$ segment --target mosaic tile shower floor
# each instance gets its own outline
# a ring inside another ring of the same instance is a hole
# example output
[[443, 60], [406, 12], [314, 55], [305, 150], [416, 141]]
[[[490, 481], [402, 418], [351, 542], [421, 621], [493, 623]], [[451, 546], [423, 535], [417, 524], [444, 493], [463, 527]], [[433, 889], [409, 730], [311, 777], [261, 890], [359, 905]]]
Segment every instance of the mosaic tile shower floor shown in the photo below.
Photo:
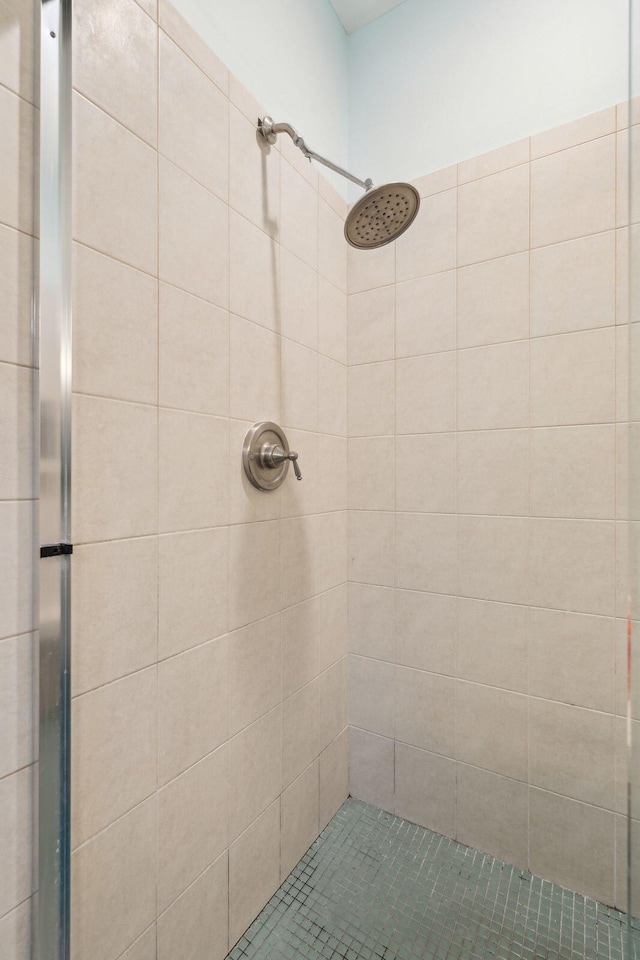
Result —
[[317, 960], [459, 960], [557, 960], [620, 960], [627, 957], [625, 915], [611, 908], [354, 799], [349, 798], [231, 952], [227, 960]]

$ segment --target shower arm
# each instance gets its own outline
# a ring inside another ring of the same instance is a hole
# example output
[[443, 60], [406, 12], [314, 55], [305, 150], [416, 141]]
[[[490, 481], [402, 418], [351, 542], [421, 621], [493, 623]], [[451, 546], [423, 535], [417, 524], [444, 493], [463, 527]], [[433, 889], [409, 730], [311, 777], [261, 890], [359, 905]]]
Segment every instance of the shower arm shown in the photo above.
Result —
[[345, 178], [367, 191], [373, 186], [373, 181], [369, 178], [364, 181], [310, 149], [302, 138], [291, 125], [285, 122], [275, 123], [271, 117], [267, 116], [258, 120], [258, 128], [263, 137], [271, 144], [275, 144], [278, 133], [287, 133], [291, 138], [294, 144], [304, 155], [308, 160], [315, 160]]

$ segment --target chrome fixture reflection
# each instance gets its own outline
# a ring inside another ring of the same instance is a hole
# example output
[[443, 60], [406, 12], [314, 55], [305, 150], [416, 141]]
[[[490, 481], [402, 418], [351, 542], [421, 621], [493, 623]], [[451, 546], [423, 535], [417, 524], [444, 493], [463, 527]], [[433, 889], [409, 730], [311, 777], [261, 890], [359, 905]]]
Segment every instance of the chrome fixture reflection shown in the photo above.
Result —
[[303, 479], [298, 464], [298, 453], [290, 450], [286, 436], [281, 427], [272, 422], [265, 421], [254, 424], [247, 433], [243, 445], [243, 465], [249, 481], [258, 489], [265, 491], [274, 490], [282, 484], [288, 472], [289, 463], [292, 463], [297, 480]]
[[266, 116], [258, 120], [258, 128], [261, 134], [269, 143], [274, 144], [279, 133], [287, 133], [308, 160], [315, 160], [364, 189], [367, 193], [354, 204], [347, 217], [344, 230], [345, 238], [351, 246], [362, 249], [370, 249], [382, 246], [394, 240], [407, 230], [417, 215], [420, 205], [420, 197], [416, 189], [410, 184], [398, 182], [387, 184], [372, 189], [373, 183], [370, 178], [364, 181], [310, 149], [302, 138], [291, 125], [285, 122], [275, 123], [271, 117]]

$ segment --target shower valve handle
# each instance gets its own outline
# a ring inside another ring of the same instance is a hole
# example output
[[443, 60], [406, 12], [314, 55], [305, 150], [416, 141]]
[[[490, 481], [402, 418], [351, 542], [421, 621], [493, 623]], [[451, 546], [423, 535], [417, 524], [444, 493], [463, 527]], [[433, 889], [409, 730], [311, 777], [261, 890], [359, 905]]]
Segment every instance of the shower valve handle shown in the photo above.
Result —
[[265, 466], [272, 468], [276, 468], [281, 464], [288, 460], [292, 463], [295, 474], [297, 480], [302, 480], [302, 475], [298, 463], [298, 454], [294, 451], [285, 452], [282, 446], [278, 444], [271, 444], [265, 443], [261, 452], [261, 459]]

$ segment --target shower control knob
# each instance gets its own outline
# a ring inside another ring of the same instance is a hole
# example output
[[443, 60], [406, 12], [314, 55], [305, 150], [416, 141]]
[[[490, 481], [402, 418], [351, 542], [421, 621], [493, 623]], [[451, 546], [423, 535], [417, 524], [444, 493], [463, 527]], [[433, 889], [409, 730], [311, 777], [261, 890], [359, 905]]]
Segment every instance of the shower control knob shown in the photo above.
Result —
[[267, 491], [275, 489], [281, 485], [286, 477], [291, 462], [297, 480], [301, 480], [302, 476], [298, 462], [298, 453], [290, 450], [286, 436], [281, 427], [271, 422], [260, 422], [253, 425], [247, 433], [243, 446], [243, 464], [246, 475], [250, 482], [258, 489]]
[[298, 463], [298, 454], [294, 451], [285, 452], [283, 448], [278, 444], [269, 444], [265, 443], [262, 448], [261, 452], [261, 456], [266, 466], [273, 469], [276, 468], [286, 461], [290, 461], [293, 465], [294, 471], [297, 479], [301, 481], [302, 477]]

